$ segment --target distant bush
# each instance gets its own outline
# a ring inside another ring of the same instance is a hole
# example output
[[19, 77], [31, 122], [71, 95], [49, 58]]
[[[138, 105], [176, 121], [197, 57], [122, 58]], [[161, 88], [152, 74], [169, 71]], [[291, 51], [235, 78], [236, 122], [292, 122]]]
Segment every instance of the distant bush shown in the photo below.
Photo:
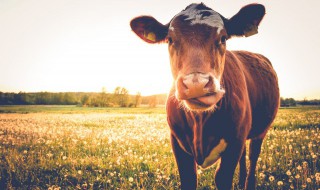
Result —
[[296, 101], [292, 98], [285, 98], [285, 99], [281, 97], [280, 100], [280, 106], [283, 107], [289, 107], [296, 106], [297, 105]]

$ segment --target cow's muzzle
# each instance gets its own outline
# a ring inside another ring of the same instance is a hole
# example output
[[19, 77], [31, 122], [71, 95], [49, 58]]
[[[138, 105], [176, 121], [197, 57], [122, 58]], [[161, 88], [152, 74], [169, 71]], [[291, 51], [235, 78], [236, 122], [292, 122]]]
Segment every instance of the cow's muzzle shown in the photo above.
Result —
[[215, 77], [209, 73], [202, 73], [197, 72], [186, 75], [178, 77], [176, 84], [176, 98], [181, 101], [183, 101], [187, 108], [191, 110], [207, 110], [213, 108], [216, 104], [223, 96], [225, 92], [221, 87], [220, 80]]

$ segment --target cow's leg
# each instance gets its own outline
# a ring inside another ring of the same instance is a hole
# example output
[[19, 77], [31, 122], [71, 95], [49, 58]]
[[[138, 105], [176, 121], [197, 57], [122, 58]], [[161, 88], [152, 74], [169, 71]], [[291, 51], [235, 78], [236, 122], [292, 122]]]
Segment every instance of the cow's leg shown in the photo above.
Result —
[[242, 155], [240, 160], [239, 175], [239, 187], [240, 189], [244, 189], [245, 188], [245, 184], [247, 176], [246, 159], [246, 146], [245, 144], [243, 150]]
[[261, 151], [261, 147], [263, 140], [263, 138], [258, 138], [260, 139], [252, 139], [250, 143], [249, 157], [250, 163], [249, 171], [246, 183], [246, 188], [247, 190], [251, 190], [255, 189], [256, 184], [255, 171], [257, 163], [258, 158]]
[[229, 144], [226, 150], [222, 155], [221, 159], [220, 164], [216, 171], [215, 178], [216, 186], [218, 190], [229, 190], [232, 188], [234, 172], [242, 154], [245, 141], [243, 142], [238, 141], [233, 143]]
[[193, 157], [187, 153], [183, 150], [181, 148], [177, 141], [173, 135], [171, 135], [171, 142], [174, 154], [178, 168], [180, 177], [181, 185], [181, 189], [184, 190], [195, 190], [197, 186], [196, 164]]

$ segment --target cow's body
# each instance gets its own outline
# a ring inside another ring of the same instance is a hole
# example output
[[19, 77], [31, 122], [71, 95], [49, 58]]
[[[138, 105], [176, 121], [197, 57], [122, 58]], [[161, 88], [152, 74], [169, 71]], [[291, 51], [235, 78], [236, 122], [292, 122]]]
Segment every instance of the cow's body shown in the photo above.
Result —
[[[242, 135], [246, 139], [265, 137], [264, 136], [275, 116], [279, 105], [279, 92], [276, 75], [269, 61], [261, 55], [243, 51], [231, 52], [228, 51], [225, 65], [225, 69], [222, 81], [225, 87], [227, 96], [221, 99], [214, 112], [191, 112], [181, 108], [179, 101], [174, 96], [175, 88], [172, 89], [167, 102], [168, 121], [172, 131], [173, 136], [177, 139], [182, 148], [187, 152], [195, 157], [198, 164], [201, 165], [206, 157], [222, 138], [229, 142], [237, 138], [235, 135]], [[239, 125], [243, 127], [234, 127]], [[199, 138], [202, 142], [198, 142]]]
[[[227, 51], [224, 75], [222, 80], [226, 90], [226, 96], [222, 98], [214, 112], [191, 112], [181, 108], [179, 101], [174, 96], [175, 88], [171, 90], [167, 103], [168, 122], [171, 129], [173, 141], [178, 143], [183, 151], [195, 158], [196, 163], [204, 168], [210, 165], [203, 165], [204, 161], [210, 154], [212, 150], [219, 144], [222, 138], [229, 147], [239, 149], [238, 145], [243, 145], [246, 139], [254, 139], [261, 142], [265, 135], [276, 115], [279, 104], [279, 91], [277, 77], [268, 59], [261, 55], [243, 51]], [[232, 156], [237, 155], [237, 150], [232, 150], [227, 156]], [[229, 168], [235, 167], [237, 163], [232, 163]], [[186, 175], [196, 175], [190, 172]], [[223, 156], [223, 154], [217, 157]]]
[[[236, 166], [240, 161], [240, 171], [239, 186], [250, 190], [255, 188], [255, 170], [263, 139], [276, 115], [279, 104], [279, 91], [277, 77], [269, 60], [262, 55], [243, 51], [226, 51], [226, 40], [233, 36], [249, 36], [257, 33], [257, 28], [264, 14], [264, 6], [255, 4], [246, 6], [237, 14], [229, 20], [202, 4], [192, 4], [173, 18], [169, 24], [163, 26], [153, 18], [147, 16], [136, 18], [131, 22], [131, 26], [138, 36], [147, 42], [152, 43], [168, 40], [172, 72], [175, 82], [169, 94], [167, 102], [167, 113], [168, 121], [171, 131], [171, 141], [173, 150], [179, 170], [182, 189], [197, 189], [197, 165], [207, 168], [221, 158], [220, 164], [215, 177], [217, 189], [231, 189], [233, 176]], [[251, 139], [249, 156], [250, 166], [248, 174], [246, 168], [246, 143], [247, 139]]]

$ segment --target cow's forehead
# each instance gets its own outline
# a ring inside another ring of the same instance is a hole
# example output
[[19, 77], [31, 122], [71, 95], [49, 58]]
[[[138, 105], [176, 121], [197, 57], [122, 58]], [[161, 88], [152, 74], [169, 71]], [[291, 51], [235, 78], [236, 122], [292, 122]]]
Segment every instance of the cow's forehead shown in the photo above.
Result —
[[217, 32], [220, 33], [220, 32], [224, 27], [224, 23], [219, 13], [207, 7], [203, 4], [190, 4], [186, 9], [182, 11], [173, 18], [170, 24], [169, 30], [174, 30], [174, 26], [172, 26], [173, 21], [174, 23], [175, 18], [177, 18], [181, 16], [184, 18], [184, 21], [191, 25], [202, 24], [212, 27], [213, 27], [217, 28]]

